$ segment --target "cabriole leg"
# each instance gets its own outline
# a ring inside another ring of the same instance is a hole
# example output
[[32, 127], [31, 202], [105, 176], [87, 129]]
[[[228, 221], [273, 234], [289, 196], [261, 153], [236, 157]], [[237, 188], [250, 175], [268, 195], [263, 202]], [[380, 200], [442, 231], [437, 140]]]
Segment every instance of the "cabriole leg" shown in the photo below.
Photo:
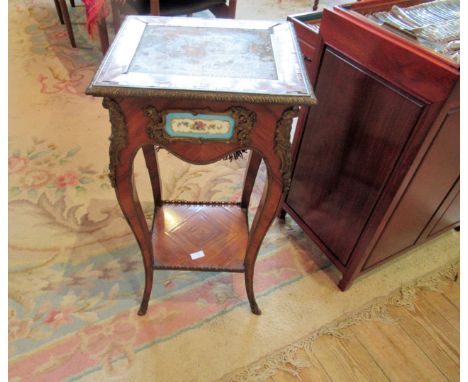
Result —
[[147, 310], [153, 283], [153, 254], [150, 234], [142, 208], [134, 185], [133, 174], [130, 175], [129, 170], [131, 171], [133, 164], [133, 157], [127, 157], [124, 155], [121, 156], [122, 163], [130, 163], [129, 169], [123, 168], [128, 166], [121, 166], [116, 169], [116, 194], [122, 211], [136, 238], [142, 253], [145, 273], [145, 286], [142, 300], [138, 315], [144, 315]]
[[147, 145], [143, 147], [143, 152], [151, 183], [152, 190], [155, 208], [160, 207], [161, 205], [161, 200], [160, 181], [157, 160], [155, 150], [153, 145]]
[[246, 255], [244, 263], [245, 269], [245, 280], [246, 290], [252, 313], [260, 316], [261, 312], [256, 301], [253, 286], [253, 281], [255, 262], [262, 242], [268, 230], [276, 215], [277, 208], [282, 196], [282, 185], [277, 181], [273, 180], [269, 173], [267, 181], [264, 188], [261, 201], [254, 219], [249, 237], [249, 241]]
[[253, 283], [254, 267], [257, 255], [262, 242], [279, 209], [283, 194], [287, 192], [290, 183], [291, 161], [291, 151], [290, 134], [293, 118], [297, 117], [298, 110], [295, 106], [284, 110], [281, 116], [276, 123], [273, 152], [266, 152], [262, 154], [267, 170], [267, 182], [265, 185], [260, 203], [252, 224], [252, 228], [250, 233], [246, 256], [244, 261], [246, 289], [250, 304], [251, 309], [254, 314], [261, 314], [255, 299], [253, 287]]
[[250, 154], [247, 166], [247, 169], [244, 180], [244, 184], [242, 193], [241, 204], [242, 208], [248, 208], [251, 196], [260, 164], [262, 159], [260, 154], [259, 154], [253, 149]]
[[153, 283], [153, 266], [154, 262], [151, 235], [136, 191], [133, 173], [133, 164], [135, 155], [139, 147], [132, 147], [132, 143], [128, 135], [128, 131], [124, 114], [118, 102], [106, 97], [103, 101], [103, 105], [109, 112], [112, 131], [110, 141], [109, 156], [110, 154], [109, 176], [112, 184], [115, 190], [118, 201], [124, 215], [139, 245], [143, 258], [145, 273], [145, 284], [142, 302], [138, 314], [143, 316], [147, 310]]

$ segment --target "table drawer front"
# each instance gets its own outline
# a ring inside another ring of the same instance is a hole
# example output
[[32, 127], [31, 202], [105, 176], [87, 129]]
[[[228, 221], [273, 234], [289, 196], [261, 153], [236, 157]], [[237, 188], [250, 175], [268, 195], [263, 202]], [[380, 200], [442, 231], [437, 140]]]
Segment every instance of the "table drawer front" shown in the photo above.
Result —
[[165, 119], [165, 133], [172, 138], [191, 138], [213, 140], [229, 140], [233, 137], [235, 124], [235, 120], [231, 115], [215, 114], [208, 114], [204, 113], [200, 114], [196, 114], [188, 112], [171, 112], [166, 114]]
[[256, 118], [256, 113], [245, 108], [241, 107], [232, 107], [221, 112], [213, 111], [209, 109], [195, 110], [188, 111], [184, 110], [171, 110], [161, 111], [151, 105], [144, 109], [145, 116], [150, 120], [147, 129], [148, 138], [158, 141], [163, 144], [175, 140], [215, 141], [230, 142], [238, 142], [243, 145], [248, 144], [250, 131], [255, 126]]

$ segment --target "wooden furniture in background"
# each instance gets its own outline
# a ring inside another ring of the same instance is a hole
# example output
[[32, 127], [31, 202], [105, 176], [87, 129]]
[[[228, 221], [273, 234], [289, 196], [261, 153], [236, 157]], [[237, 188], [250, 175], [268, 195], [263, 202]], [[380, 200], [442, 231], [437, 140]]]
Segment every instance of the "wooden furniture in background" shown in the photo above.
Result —
[[116, 33], [120, 27], [122, 15], [129, 15], [133, 14], [161, 16], [175, 16], [188, 15], [205, 10], [210, 10], [216, 17], [223, 18], [235, 18], [237, 0], [127, 0], [122, 4], [122, 0], [111, 0], [112, 13], [114, 26]]
[[[72, 47], [77, 48], [76, 43], [72, 25], [66, 2], [65, 0], [54, 0], [55, 5], [59, 19], [61, 24], [65, 24], [67, 31], [68, 36]], [[103, 9], [99, 9], [97, 12], [100, 14], [96, 19], [96, 27], [98, 35], [100, 41], [101, 51], [105, 54], [109, 46], [109, 41], [107, 29], [106, 20], [103, 14]], [[88, 7], [91, 8], [95, 5], [93, 0], [83, 1], [86, 9], [87, 17], [89, 17], [89, 11]], [[75, 3], [74, 0], [70, 0], [71, 7], [75, 7]], [[102, 5], [105, 3], [101, 2], [100, 4]], [[88, 19], [88, 23], [90, 22]]]
[[[119, 30], [123, 16], [132, 14], [162, 16], [169, 16], [188, 15], [205, 10], [210, 10], [216, 17], [223, 18], [235, 18], [237, 0], [131, 0], [111, 0], [112, 17], [115, 33]], [[109, 37], [107, 29], [106, 20], [108, 12], [108, 8], [105, 0], [84, 0], [88, 21], [88, 31], [96, 29], [100, 41], [101, 51], [105, 54], [109, 47]], [[66, 0], [54, 0], [55, 7], [61, 24], [65, 24], [69, 38], [72, 47], [76, 48], [76, 43], [72, 25], [66, 2]], [[70, 0], [71, 7], [75, 7], [75, 0]]]
[[[312, 10], [315, 11], [318, 9], [319, 1], [321, 0], [314, 0], [314, 1], [313, 5]], [[355, 0], [358, 1], [362, 1], [360, 0]]]
[[[54, 2], [61, 25], [65, 24], [67, 31], [68, 36], [72, 47], [76, 48], [76, 44], [73, 30], [67, 6], [65, 0], [54, 0]], [[74, 0], [70, 0], [71, 6], [75, 8], [75, 5]]]
[[[245, 274], [246, 289], [252, 313], [261, 314], [254, 297], [253, 284], [254, 265], [262, 241], [278, 211], [283, 193], [288, 189], [290, 178], [290, 128], [299, 105], [312, 105], [315, 100], [304, 71], [291, 24], [284, 22], [223, 20], [213, 19], [128, 16], [86, 93], [104, 98], [103, 106], [109, 110], [112, 131], [110, 147], [110, 178], [123, 212], [140, 246], [145, 268], [145, 288], [139, 314], [146, 313], [153, 282], [153, 269], [165, 269], [240, 272]], [[154, 145], [165, 149], [179, 158], [195, 164], [208, 164], [245, 149], [252, 150], [241, 201], [237, 203], [162, 201]], [[133, 181], [133, 159], [142, 147], [150, 175], [155, 207], [152, 229], [148, 228]], [[248, 206], [253, 185], [261, 159], [265, 161], [267, 169], [267, 182], [250, 230], [248, 223]], [[201, 250], [205, 256], [194, 260], [190, 255]]]
[[[293, 149], [293, 177], [283, 208], [323, 250], [344, 275], [338, 286], [345, 291], [356, 277], [389, 259], [459, 224], [459, 65], [367, 20], [363, 14], [389, 9], [396, 1], [377, 0], [334, 7], [321, 13], [289, 17], [295, 26], [309, 76], [316, 92], [318, 104], [301, 114]], [[400, 6], [417, 4], [422, 1], [399, 0]]]

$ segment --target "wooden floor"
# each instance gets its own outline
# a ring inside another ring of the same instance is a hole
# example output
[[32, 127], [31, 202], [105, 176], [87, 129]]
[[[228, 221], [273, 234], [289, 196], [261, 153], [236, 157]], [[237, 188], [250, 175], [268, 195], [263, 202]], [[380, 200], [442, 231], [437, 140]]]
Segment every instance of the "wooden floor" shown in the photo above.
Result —
[[[441, 287], [442, 293], [423, 290], [418, 293], [414, 310], [402, 307], [390, 306], [388, 309], [391, 315], [398, 320], [396, 324], [377, 322], [371, 322], [355, 325], [343, 331], [346, 337], [342, 339], [324, 335], [313, 344], [311, 356], [313, 367], [301, 371], [300, 380], [305, 381], [431, 381], [459, 381], [460, 361], [460, 300], [459, 283], [446, 283]], [[280, 370], [271, 380], [277, 382], [296, 381], [300, 379]]]

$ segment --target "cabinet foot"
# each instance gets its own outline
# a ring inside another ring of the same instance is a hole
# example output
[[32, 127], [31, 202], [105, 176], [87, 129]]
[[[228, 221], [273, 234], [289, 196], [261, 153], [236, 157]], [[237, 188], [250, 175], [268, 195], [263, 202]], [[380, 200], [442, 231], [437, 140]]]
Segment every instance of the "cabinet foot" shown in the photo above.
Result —
[[282, 220], [285, 220], [286, 215], [286, 211], [283, 209], [282, 208], [278, 214], [278, 218]]
[[348, 290], [351, 286], [353, 281], [351, 280], [347, 280], [344, 278], [342, 278], [339, 283], [338, 286], [340, 290], [344, 292], [344, 291]]

